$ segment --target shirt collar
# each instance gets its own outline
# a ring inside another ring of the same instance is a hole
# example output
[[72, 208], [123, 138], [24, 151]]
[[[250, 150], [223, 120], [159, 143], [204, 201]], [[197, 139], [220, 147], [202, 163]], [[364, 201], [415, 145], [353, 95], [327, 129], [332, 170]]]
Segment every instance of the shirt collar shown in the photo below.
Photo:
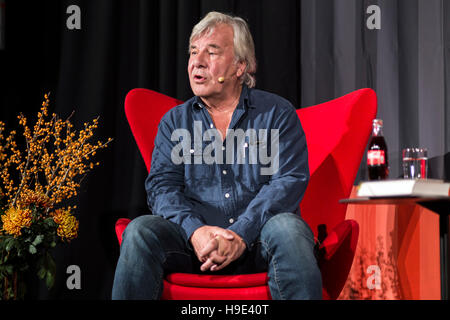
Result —
[[[237, 108], [239, 109], [254, 108], [256, 107], [251, 104], [250, 97], [250, 93], [251, 89], [246, 86], [248, 85], [243, 84], [243, 85], [238, 105]], [[192, 107], [196, 110], [204, 109], [205, 105], [203, 101], [202, 101], [200, 97], [196, 96], [195, 96], [192, 103]]]

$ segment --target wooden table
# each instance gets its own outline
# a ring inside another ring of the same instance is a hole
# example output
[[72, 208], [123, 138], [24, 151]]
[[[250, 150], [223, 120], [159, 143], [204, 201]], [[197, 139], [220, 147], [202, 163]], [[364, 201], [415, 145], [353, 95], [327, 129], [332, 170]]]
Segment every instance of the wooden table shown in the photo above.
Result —
[[445, 300], [449, 300], [449, 289], [450, 285], [449, 272], [450, 274], [449, 265], [449, 251], [450, 245], [449, 240], [449, 225], [450, 203], [450, 197], [445, 196], [443, 197], [370, 197], [372, 198], [364, 197], [360, 197], [345, 199], [341, 199], [339, 203], [344, 203], [360, 205], [369, 204], [369, 205], [384, 204], [391, 204], [395, 205], [408, 204], [417, 204], [430, 210], [439, 215], [439, 226], [440, 248], [440, 267], [441, 289], [441, 299]]

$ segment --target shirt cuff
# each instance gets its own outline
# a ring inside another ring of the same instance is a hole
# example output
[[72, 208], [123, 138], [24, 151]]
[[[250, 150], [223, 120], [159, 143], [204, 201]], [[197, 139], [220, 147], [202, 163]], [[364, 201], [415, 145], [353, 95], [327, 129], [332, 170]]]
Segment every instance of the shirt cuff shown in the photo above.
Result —
[[234, 232], [240, 236], [246, 244], [248, 250], [249, 249], [250, 249], [253, 244], [256, 240], [260, 230], [256, 230], [259, 228], [255, 228], [255, 224], [250, 221], [245, 220], [239, 221], [239, 220], [227, 228], [230, 230]]
[[182, 227], [186, 234], [186, 243], [189, 244], [189, 241], [193, 233], [199, 228], [205, 225], [202, 221], [196, 218], [187, 218], [189, 219], [185, 219], [181, 224], [181, 228]]

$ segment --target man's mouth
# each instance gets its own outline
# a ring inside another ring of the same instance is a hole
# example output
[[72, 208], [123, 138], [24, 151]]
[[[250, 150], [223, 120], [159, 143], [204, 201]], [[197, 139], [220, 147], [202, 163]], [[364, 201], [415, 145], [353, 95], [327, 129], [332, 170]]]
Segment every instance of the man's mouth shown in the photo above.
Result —
[[194, 77], [193, 78], [196, 83], [201, 83], [205, 81], [206, 81], [206, 77], [204, 77], [200, 75], [194, 75]]

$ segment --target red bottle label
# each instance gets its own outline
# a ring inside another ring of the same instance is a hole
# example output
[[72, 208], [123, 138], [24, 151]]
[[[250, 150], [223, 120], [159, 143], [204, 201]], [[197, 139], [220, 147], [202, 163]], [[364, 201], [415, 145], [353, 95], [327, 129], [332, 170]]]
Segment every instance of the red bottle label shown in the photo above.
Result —
[[367, 165], [373, 166], [376, 165], [384, 165], [385, 163], [385, 154], [384, 150], [369, 150], [367, 154]]

